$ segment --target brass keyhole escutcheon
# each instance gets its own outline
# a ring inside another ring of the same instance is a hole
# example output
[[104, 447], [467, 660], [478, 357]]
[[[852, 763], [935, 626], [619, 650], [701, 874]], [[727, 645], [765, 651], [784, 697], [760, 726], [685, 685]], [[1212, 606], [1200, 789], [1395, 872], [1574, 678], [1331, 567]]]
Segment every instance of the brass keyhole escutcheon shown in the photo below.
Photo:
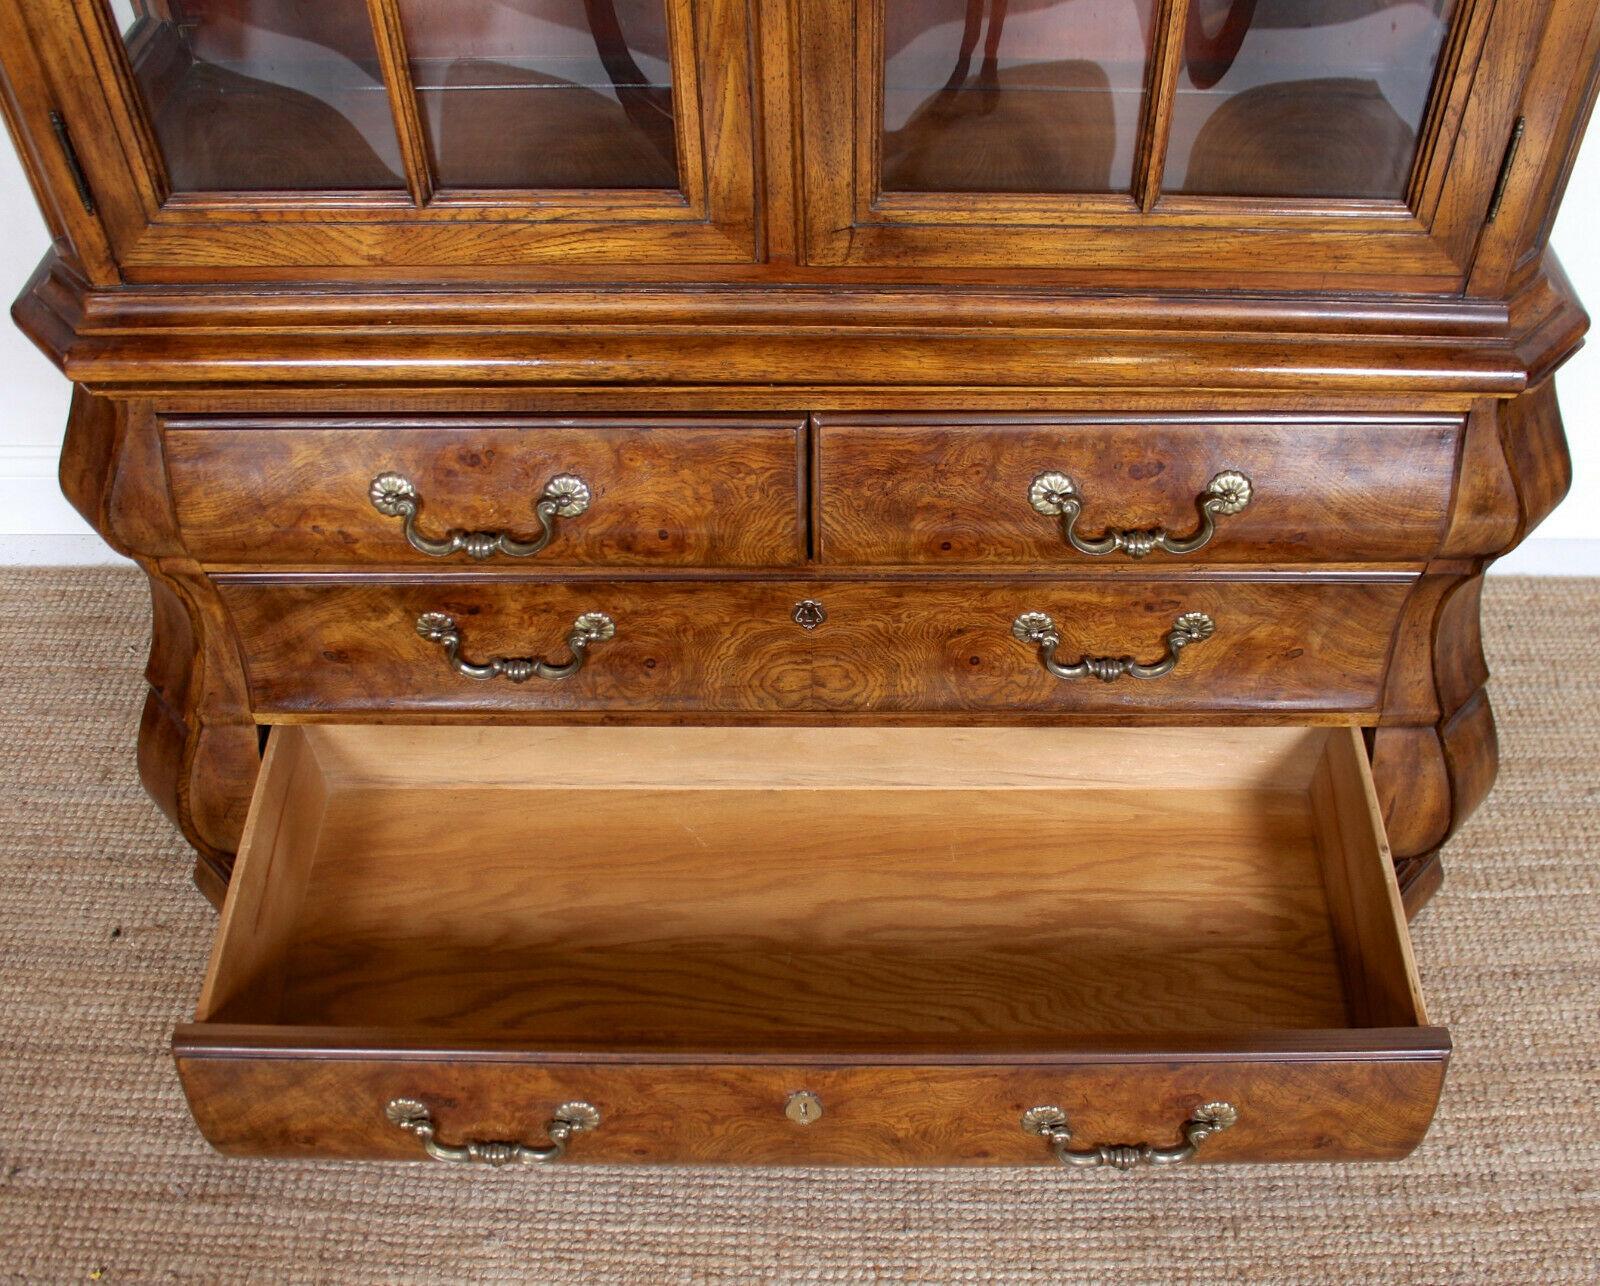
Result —
[[823, 1114], [823, 1108], [820, 1100], [815, 1094], [808, 1091], [799, 1091], [790, 1095], [786, 1103], [785, 1114], [791, 1121], [803, 1126], [807, 1126], [817, 1121]]
[[813, 631], [828, 620], [827, 611], [819, 601], [807, 599], [795, 605], [791, 618], [806, 631]]

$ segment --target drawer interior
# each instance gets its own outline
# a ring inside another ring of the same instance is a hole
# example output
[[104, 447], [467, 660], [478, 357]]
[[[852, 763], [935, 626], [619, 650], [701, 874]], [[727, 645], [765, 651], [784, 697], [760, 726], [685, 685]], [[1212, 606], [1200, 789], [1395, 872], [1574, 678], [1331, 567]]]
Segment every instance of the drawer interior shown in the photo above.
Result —
[[891, 1050], [981, 1054], [1047, 1052], [1083, 1042], [1183, 1036], [1226, 1039], [1269, 1030], [1414, 1027], [1427, 1022], [1358, 731], [1345, 728], [1070, 729], [453, 727], [285, 726], [274, 729], [197, 1016], [201, 1023], [411, 1029], [463, 1039], [513, 1036], [528, 1049], [726, 1053]]

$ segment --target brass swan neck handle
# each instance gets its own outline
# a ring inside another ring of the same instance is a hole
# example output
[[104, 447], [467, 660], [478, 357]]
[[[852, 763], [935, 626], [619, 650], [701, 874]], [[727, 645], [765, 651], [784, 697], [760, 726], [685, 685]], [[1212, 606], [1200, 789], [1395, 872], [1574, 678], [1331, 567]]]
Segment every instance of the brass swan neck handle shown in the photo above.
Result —
[[442, 648], [451, 667], [465, 677], [477, 680], [490, 680], [502, 677], [513, 683], [523, 683], [535, 678], [552, 681], [566, 679], [578, 673], [585, 664], [589, 648], [595, 643], [611, 639], [616, 636], [616, 625], [610, 617], [600, 612], [583, 613], [573, 623], [565, 640], [572, 659], [557, 663], [538, 658], [495, 658], [481, 663], [468, 661], [461, 656], [462, 639], [455, 619], [444, 613], [430, 612], [418, 617], [415, 628], [420, 636]]
[[1104, 556], [1120, 552], [1138, 560], [1159, 549], [1173, 555], [1191, 554], [1206, 546], [1215, 536], [1218, 517], [1236, 515], [1251, 503], [1253, 491], [1251, 480], [1241, 472], [1229, 470], [1218, 473], [1195, 499], [1200, 516], [1200, 527], [1188, 537], [1175, 537], [1163, 527], [1141, 530], [1108, 529], [1100, 539], [1089, 539], [1078, 533], [1077, 524], [1082, 512], [1082, 495], [1072, 477], [1054, 470], [1036, 476], [1029, 490], [1029, 503], [1039, 514], [1060, 518], [1064, 537], [1073, 548], [1089, 556]]
[[573, 1134], [598, 1128], [601, 1118], [597, 1109], [585, 1102], [570, 1102], [558, 1107], [545, 1128], [551, 1143], [537, 1146], [518, 1142], [470, 1141], [457, 1145], [440, 1143], [430, 1109], [421, 1101], [401, 1098], [390, 1101], [384, 1113], [393, 1125], [420, 1138], [428, 1156], [440, 1162], [484, 1165], [499, 1167], [515, 1164], [547, 1164], [562, 1159]]
[[417, 526], [422, 500], [414, 484], [402, 474], [387, 471], [372, 479], [368, 494], [373, 507], [382, 515], [402, 518], [404, 535], [414, 550], [440, 559], [462, 551], [475, 560], [486, 560], [498, 554], [521, 559], [540, 553], [549, 545], [556, 532], [557, 519], [578, 517], [589, 509], [592, 497], [589, 486], [579, 477], [564, 474], [550, 479], [533, 510], [540, 529], [531, 539], [522, 540], [506, 532], [448, 529], [442, 538], [424, 536]]
[[1214, 1102], [1199, 1106], [1179, 1128], [1180, 1142], [1159, 1148], [1148, 1143], [1128, 1144], [1099, 1144], [1089, 1148], [1075, 1149], [1070, 1146], [1073, 1135], [1067, 1116], [1058, 1106], [1036, 1106], [1023, 1114], [1021, 1123], [1024, 1131], [1045, 1138], [1061, 1165], [1073, 1167], [1109, 1167], [1126, 1170], [1144, 1165], [1159, 1166], [1178, 1164], [1192, 1160], [1206, 1139], [1233, 1126], [1238, 1120], [1238, 1110], [1228, 1102]]
[[1096, 678], [1108, 684], [1122, 678], [1155, 679], [1170, 674], [1176, 667], [1184, 648], [1210, 638], [1217, 628], [1211, 617], [1202, 612], [1190, 612], [1179, 615], [1165, 639], [1166, 653], [1160, 660], [1144, 664], [1131, 657], [1082, 657], [1075, 662], [1063, 663], [1056, 654], [1063, 640], [1052, 617], [1042, 612], [1027, 612], [1015, 619], [1012, 628], [1014, 637], [1037, 648], [1041, 664], [1052, 675], [1060, 679]]

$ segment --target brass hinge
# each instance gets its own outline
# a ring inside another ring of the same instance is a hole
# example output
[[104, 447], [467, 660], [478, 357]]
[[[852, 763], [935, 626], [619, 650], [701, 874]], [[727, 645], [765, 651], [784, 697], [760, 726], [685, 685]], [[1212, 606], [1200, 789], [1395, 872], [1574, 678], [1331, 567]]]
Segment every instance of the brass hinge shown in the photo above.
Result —
[[1485, 222], [1490, 225], [1495, 222], [1498, 216], [1507, 191], [1512, 171], [1519, 152], [1526, 128], [1526, 117], [1518, 117], [1515, 123], [1502, 160]]
[[96, 215], [96, 206], [93, 193], [71, 137], [65, 118], [60, 112], [52, 110], [49, 115], [50, 122], [85, 212], [90, 215]]

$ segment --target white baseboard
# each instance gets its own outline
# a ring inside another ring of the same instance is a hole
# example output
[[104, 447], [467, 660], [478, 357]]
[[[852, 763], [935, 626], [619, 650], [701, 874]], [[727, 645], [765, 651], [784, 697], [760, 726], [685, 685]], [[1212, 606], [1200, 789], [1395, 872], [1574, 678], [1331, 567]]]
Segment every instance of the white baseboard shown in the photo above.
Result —
[[1545, 538], [1534, 536], [1513, 552], [1493, 565], [1490, 574], [1564, 577], [1600, 577], [1600, 540]]
[[15, 566], [72, 566], [133, 565], [106, 545], [100, 537], [92, 532], [49, 534], [0, 534], [0, 565]]
[[0, 565], [104, 565], [125, 563], [76, 513], [61, 492], [57, 474], [59, 447], [54, 444], [0, 444]]

